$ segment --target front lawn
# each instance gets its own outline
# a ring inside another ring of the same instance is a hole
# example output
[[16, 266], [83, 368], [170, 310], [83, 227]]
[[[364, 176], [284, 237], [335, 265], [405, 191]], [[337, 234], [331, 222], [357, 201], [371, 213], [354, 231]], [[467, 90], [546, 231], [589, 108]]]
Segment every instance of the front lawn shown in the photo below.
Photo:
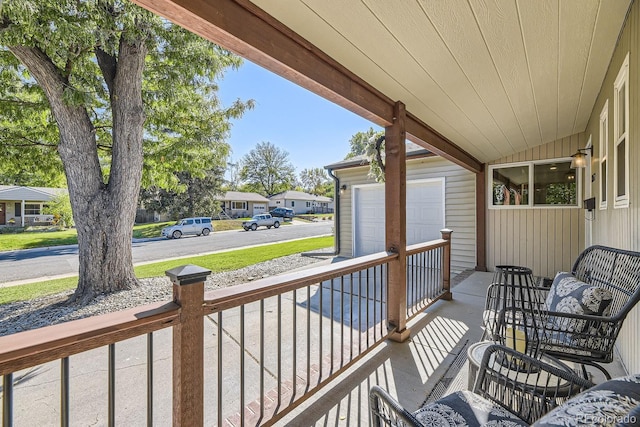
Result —
[[[135, 267], [134, 271], [138, 278], [165, 276], [165, 271], [182, 265], [191, 264], [198, 265], [215, 273], [225, 271], [236, 270], [244, 267], [284, 256], [326, 248], [333, 246], [333, 236], [311, 238], [289, 242], [279, 243], [212, 254], [148, 264]], [[73, 289], [77, 286], [78, 277], [72, 277], [1, 288], [0, 297], [0, 305], [18, 301], [28, 300]]]

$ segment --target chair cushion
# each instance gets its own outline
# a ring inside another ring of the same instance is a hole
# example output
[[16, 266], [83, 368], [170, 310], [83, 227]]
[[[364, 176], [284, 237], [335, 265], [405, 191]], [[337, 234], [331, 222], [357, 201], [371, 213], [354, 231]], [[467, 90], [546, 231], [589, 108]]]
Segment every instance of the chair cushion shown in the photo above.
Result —
[[502, 407], [488, 400], [469, 391], [461, 391], [446, 396], [436, 401], [429, 403], [412, 414], [425, 426], [467, 426], [471, 427], [478, 426], [502, 426], [506, 427], [517, 426], [529, 426], [525, 422]]
[[[583, 282], [579, 280], [569, 273], [565, 272], [560, 272], [555, 277], [548, 294], [545, 302], [545, 306], [548, 311], [573, 314], [586, 315], [608, 316], [613, 298], [613, 296], [609, 290]], [[560, 318], [552, 316], [549, 321], [553, 323], [553, 329], [571, 332], [583, 332], [587, 326], [586, 321], [580, 319]]]
[[557, 407], [538, 420], [533, 426], [559, 426], [612, 425], [619, 423], [623, 425], [635, 425], [635, 421], [631, 421], [632, 413], [640, 403], [640, 373], [607, 381], [573, 397], [562, 405]]

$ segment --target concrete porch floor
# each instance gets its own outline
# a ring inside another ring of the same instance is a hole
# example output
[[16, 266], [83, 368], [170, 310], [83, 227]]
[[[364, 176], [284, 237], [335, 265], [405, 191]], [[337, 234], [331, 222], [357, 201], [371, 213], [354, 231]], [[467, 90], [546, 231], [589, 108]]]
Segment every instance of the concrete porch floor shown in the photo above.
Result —
[[[477, 342], [482, 336], [481, 317], [485, 301], [486, 290], [493, 277], [493, 273], [474, 272], [452, 288], [453, 301], [439, 301], [410, 322], [411, 338], [405, 343], [385, 342], [361, 361], [280, 421], [276, 425], [297, 426], [354, 426], [369, 425], [368, 394], [370, 387], [377, 384], [389, 391], [407, 410], [412, 411], [420, 407], [462, 350], [465, 363], [448, 387], [448, 391], [464, 390], [467, 385], [466, 344]], [[613, 377], [625, 375], [624, 368], [617, 358], [614, 362], [606, 367]], [[590, 369], [596, 381], [605, 380], [598, 371]]]

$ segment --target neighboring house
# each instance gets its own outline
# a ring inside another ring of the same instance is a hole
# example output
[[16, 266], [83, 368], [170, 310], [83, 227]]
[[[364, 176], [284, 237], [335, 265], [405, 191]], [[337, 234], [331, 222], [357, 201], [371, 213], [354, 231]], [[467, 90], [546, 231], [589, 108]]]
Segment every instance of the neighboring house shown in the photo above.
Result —
[[[474, 174], [457, 165], [433, 154], [423, 148], [407, 142], [407, 211], [406, 216], [407, 244], [420, 243], [441, 238], [440, 230], [447, 228], [453, 229], [451, 269], [456, 273], [476, 267], [476, 217], [475, 208], [476, 198]], [[369, 177], [369, 165], [363, 155], [326, 166], [338, 179], [336, 186], [340, 190], [336, 200], [337, 206], [336, 210], [335, 227], [339, 244], [339, 255], [349, 257], [361, 256], [385, 250], [385, 208], [384, 185]]]
[[269, 204], [270, 208], [283, 207], [294, 209], [295, 214], [318, 213], [330, 213], [334, 210], [333, 199], [324, 196], [320, 196], [298, 191], [289, 190], [272, 196], [269, 199]]
[[224, 213], [230, 217], [234, 218], [243, 217], [248, 217], [266, 212], [269, 204], [269, 199], [257, 193], [232, 191], [227, 191], [221, 199], [221, 208]]
[[67, 189], [38, 187], [12, 186], [0, 185], [0, 226], [14, 225], [18, 226], [41, 225], [47, 225], [53, 223], [53, 216], [43, 214], [43, 209], [46, 204], [58, 195], [67, 192]]

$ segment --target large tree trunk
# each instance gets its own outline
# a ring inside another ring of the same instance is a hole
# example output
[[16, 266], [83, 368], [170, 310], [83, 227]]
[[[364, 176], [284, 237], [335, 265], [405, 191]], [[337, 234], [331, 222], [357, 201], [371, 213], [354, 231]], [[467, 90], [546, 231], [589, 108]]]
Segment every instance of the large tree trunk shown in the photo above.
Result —
[[63, 72], [41, 51], [36, 48], [19, 46], [10, 48], [28, 69], [46, 94], [60, 131], [59, 151], [65, 170], [73, 213], [78, 235], [79, 257], [79, 279], [75, 297], [85, 301], [101, 293], [127, 289], [137, 283], [133, 270], [131, 246], [132, 231], [142, 172], [142, 147], [144, 118], [141, 92], [143, 67], [146, 51], [143, 41], [131, 42], [121, 41], [117, 59], [102, 52], [97, 56], [110, 92], [113, 119], [112, 138], [112, 158], [109, 179], [105, 184], [97, 152], [97, 143], [93, 125], [86, 108], [69, 105], [63, 101], [63, 91], [70, 85]]

